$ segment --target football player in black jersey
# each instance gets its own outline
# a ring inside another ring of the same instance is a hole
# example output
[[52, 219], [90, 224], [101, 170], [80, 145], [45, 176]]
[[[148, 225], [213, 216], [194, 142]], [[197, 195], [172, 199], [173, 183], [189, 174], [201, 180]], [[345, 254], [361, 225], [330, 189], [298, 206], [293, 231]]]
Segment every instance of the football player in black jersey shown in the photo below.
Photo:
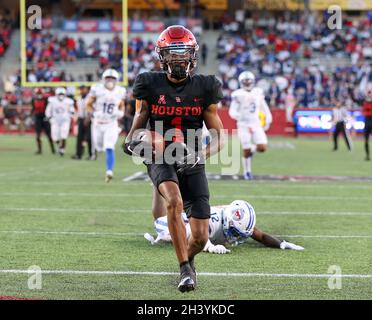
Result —
[[[194, 262], [195, 255], [202, 251], [208, 239], [208, 223], [210, 215], [209, 194], [208, 182], [205, 173], [204, 160], [217, 153], [223, 148], [223, 126], [217, 112], [217, 105], [223, 97], [220, 83], [215, 76], [208, 76], [191, 74], [196, 67], [198, 46], [194, 35], [187, 29], [182, 26], [171, 26], [161, 33], [157, 42], [156, 49], [164, 72], [148, 72], [138, 75], [134, 85], [133, 92], [136, 102], [136, 112], [132, 128], [127, 137], [123, 147], [126, 153], [132, 155], [144, 155], [137, 149], [145, 144], [135, 135], [148, 124], [149, 130], [158, 132], [164, 137], [166, 148], [163, 154], [163, 163], [145, 160], [148, 173], [155, 187], [154, 196], [163, 198], [166, 204], [168, 224], [173, 243], [180, 266], [181, 277], [178, 289], [182, 292], [194, 290], [196, 285], [196, 276]], [[203, 121], [210, 132], [211, 136], [211, 142], [205, 149], [201, 147]], [[192, 234], [188, 242], [181, 215], [183, 208], [189, 217]], [[168, 150], [176, 150], [175, 155]]]
[[52, 153], [55, 154], [55, 150], [51, 135], [51, 130], [50, 125], [45, 115], [45, 111], [48, 103], [47, 97], [45, 97], [42, 89], [39, 88], [35, 90], [35, 95], [32, 100], [32, 110], [31, 114], [34, 116], [37, 147], [36, 154], [42, 154], [42, 146], [41, 135], [42, 131], [44, 131], [48, 139]]

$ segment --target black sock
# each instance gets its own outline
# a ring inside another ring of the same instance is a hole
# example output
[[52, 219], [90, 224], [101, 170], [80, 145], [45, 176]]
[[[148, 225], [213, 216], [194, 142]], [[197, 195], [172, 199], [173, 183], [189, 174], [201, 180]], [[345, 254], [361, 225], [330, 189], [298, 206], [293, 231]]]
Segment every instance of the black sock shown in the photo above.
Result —
[[40, 138], [37, 138], [36, 142], [37, 140], [37, 150], [40, 154], [42, 151], [42, 143]]
[[189, 264], [189, 261], [185, 261], [181, 263], [180, 264], [180, 268], [181, 268], [186, 265]]
[[189, 256], [189, 262], [190, 266], [195, 273], [195, 270], [194, 257], [190, 258]]
[[181, 263], [180, 264], [180, 270], [181, 274], [188, 273], [191, 271], [191, 267], [190, 266], [189, 261], [185, 261]]
[[369, 149], [369, 144], [366, 140], [365, 145], [365, 150], [367, 158], [371, 157], [370, 156]]

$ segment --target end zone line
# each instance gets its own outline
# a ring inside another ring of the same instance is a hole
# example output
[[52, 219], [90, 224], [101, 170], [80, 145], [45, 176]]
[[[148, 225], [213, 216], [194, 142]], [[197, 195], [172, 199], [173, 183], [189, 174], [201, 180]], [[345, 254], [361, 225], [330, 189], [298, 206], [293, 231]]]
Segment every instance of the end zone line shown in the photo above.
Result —
[[[30, 270], [2, 269], [0, 273], [5, 274], [33, 274], [39, 272], [42, 274], [48, 275], [98, 275], [109, 276], [113, 275], [132, 276], [179, 276], [179, 273], [175, 272], [160, 272], [138, 271], [93, 271], [85, 270], [87, 271], [77, 270]], [[198, 276], [215, 277], [267, 277], [290, 278], [328, 278], [332, 277], [343, 278], [352, 278], [367, 279], [372, 278], [372, 275], [366, 274], [339, 274], [341, 275], [333, 274], [299, 274], [277, 273], [251, 273], [207, 272], [198, 272]]]

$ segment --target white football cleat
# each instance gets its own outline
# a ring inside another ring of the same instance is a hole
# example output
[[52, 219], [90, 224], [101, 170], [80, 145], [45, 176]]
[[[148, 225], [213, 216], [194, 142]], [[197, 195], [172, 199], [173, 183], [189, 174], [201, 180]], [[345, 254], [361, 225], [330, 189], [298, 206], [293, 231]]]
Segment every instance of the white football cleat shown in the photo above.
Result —
[[111, 181], [113, 178], [113, 171], [110, 170], [106, 171], [106, 173], [105, 182], [107, 183], [111, 182]]

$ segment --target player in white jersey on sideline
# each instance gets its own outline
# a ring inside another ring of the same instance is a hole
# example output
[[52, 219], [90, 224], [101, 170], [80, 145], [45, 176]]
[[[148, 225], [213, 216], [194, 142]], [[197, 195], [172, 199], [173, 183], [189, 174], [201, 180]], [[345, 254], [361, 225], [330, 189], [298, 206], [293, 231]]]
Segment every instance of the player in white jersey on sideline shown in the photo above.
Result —
[[66, 96], [66, 88], [57, 88], [55, 92], [55, 96], [50, 97], [48, 100], [48, 104], [46, 108], [45, 115], [49, 119], [51, 126], [51, 133], [52, 139], [57, 145], [60, 156], [63, 156], [65, 154], [66, 142], [69, 134], [71, 121], [75, 111], [74, 105], [74, 101]]
[[95, 85], [91, 89], [87, 103], [87, 109], [90, 114], [92, 114], [92, 142], [94, 151], [101, 152], [105, 151], [106, 155], [106, 174], [105, 181], [110, 182], [113, 177], [113, 171], [115, 163], [115, 147], [120, 131], [118, 120], [124, 116], [125, 101], [126, 95], [126, 89], [117, 85], [119, 79], [119, 75], [117, 71], [113, 69], [107, 69], [102, 76], [102, 83]]
[[[231, 251], [224, 245], [237, 245], [246, 242], [250, 237], [268, 247], [284, 249], [299, 250], [305, 250], [301, 246], [282, 240], [260, 230], [256, 226], [256, 216], [254, 208], [248, 202], [241, 200], [235, 200], [229, 205], [211, 207], [211, 216], [209, 220], [209, 240], [204, 248], [205, 252], [221, 254], [229, 253]], [[148, 232], [144, 235], [147, 240], [154, 244], [158, 243], [162, 241], [167, 242], [171, 242], [171, 237], [168, 228], [167, 218], [164, 211], [163, 215], [159, 213], [154, 222], [155, 230], [158, 238], [154, 239]], [[183, 212], [182, 216], [185, 224], [187, 236], [192, 235], [186, 214]]]
[[[264, 92], [261, 88], [255, 87], [255, 75], [247, 70], [239, 75], [240, 89], [234, 91], [231, 96], [232, 100], [229, 112], [230, 117], [237, 121], [238, 135], [240, 139], [243, 150], [243, 159], [244, 177], [247, 181], [253, 179], [251, 165], [252, 156], [257, 152], [265, 152], [267, 148], [267, 137], [265, 131], [268, 130], [272, 122], [272, 115], [268, 106], [265, 100]], [[260, 113], [261, 111], [265, 116], [265, 124], [264, 129], [261, 124]]]

